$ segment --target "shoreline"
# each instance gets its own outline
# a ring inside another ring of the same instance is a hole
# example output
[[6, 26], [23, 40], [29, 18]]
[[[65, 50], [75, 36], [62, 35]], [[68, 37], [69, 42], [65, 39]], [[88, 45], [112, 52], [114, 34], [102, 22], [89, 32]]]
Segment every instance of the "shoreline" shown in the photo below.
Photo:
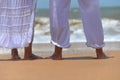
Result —
[[[94, 53], [94, 50], [96, 50], [90, 47], [87, 47], [85, 44], [85, 42], [71, 42], [71, 47], [67, 48], [64, 48], [63, 50], [63, 54], [67, 54], [78, 53]], [[33, 43], [33, 53], [38, 54], [38, 55], [41, 54], [52, 54], [54, 50], [54, 45], [50, 43]], [[114, 41], [110, 42], [105, 42], [105, 47], [103, 48], [105, 52], [118, 51], [120, 51], [120, 41]], [[0, 48], [0, 54], [10, 54], [10, 49], [8, 49]], [[20, 51], [18, 52], [23, 54], [24, 53], [24, 49], [23, 48], [19, 49], [21, 48], [17, 49]]]

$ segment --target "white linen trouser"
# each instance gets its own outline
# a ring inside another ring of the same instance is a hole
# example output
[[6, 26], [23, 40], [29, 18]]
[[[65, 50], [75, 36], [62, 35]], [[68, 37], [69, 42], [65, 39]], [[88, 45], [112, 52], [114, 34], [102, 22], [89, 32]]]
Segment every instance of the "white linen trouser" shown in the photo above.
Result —
[[[101, 48], [104, 47], [104, 41], [103, 30], [101, 21], [99, 11], [99, 1], [97, 0], [78, 0], [80, 10], [82, 18], [84, 29], [85, 34], [87, 41], [86, 45], [89, 47], [97, 48]], [[50, 0], [50, 23], [51, 37], [52, 41], [51, 42], [55, 45], [59, 47], [66, 48], [64, 47], [69, 47], [70, 45], [70, 33], [69, 28], [68, 15], [70, 7], [70, 4], [71, 0]]]

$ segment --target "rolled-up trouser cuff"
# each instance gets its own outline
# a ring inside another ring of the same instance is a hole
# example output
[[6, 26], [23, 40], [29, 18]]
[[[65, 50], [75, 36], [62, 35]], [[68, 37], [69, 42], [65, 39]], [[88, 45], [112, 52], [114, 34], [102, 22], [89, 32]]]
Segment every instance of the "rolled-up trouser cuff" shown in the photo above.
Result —
[[64, 48], [69, 48], [71, 46], [70, 43], [62, 44], [57, 43], [53, 41], [51, 41], [52, 44], [59, 47]]
[[102, 48], [105, 46], [105, 43], [101, 44], [98, 44], [86, 43], [87, 46], [90, 47], [97, 49]]

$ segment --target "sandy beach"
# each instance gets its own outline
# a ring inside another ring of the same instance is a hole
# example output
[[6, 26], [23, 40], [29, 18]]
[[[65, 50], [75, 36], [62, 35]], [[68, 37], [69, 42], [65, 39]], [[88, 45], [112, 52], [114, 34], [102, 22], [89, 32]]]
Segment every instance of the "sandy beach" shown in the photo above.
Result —
[[[94, 49], [88, 48], [83, 44], [85, 43], [73, 43], [71, 44], [71, 48], [67, 49], [64, 49], [63, 54], [63, 60], [54, 60], [48, 59], [30, 60], [25, 60], [13, 61], [9, 60], [10, 58], [10, 54], [0, 54], [0, 80], [120, 80], [120, 49], [120, 42], [108, 42], [107, 44], [106, 42], [106, 47], [104, 49], [105, 53], [111, 58], [105, 59], [95, 59], [96, 55], [95, 54]], [[45, 43], [40, 43], [42, 44], [34, 44], [33, 47], [33, 53], [35, 53], [37, 55], [44, 57], [50, 56], [54, 49], [53, 45]], [[21, 57], [23, 57], [23, 54], [21, 54]], [[20, 53], [24, 52], [20, 50], [21, 51]]]

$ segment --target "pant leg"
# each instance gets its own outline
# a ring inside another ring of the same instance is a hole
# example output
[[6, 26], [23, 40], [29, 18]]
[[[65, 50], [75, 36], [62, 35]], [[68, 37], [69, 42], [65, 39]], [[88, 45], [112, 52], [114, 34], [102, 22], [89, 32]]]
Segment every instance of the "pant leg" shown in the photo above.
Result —
[[87, 46], [95, 48], [100, 48], [104, 47], [104, 41], [103, 30], [101, 21], [100, 17], [99, 6], [99, 0], [78, 0], [80, 8], [82, 18], [84, 29], [85, 34], [87, 41]]
[[50, 0], [50, 24], [51, 38], [52, 39], [51, 42], [55, 45], [59, 47], [64, 47], [62, 48], [67, 47], [71, 46], [70, 45], [69, 41], [70, 39], [69, 40], [70, 36], [69, 26], [68, 19], [68, 14], [70, 6], [70, 1], [72, 0]]

